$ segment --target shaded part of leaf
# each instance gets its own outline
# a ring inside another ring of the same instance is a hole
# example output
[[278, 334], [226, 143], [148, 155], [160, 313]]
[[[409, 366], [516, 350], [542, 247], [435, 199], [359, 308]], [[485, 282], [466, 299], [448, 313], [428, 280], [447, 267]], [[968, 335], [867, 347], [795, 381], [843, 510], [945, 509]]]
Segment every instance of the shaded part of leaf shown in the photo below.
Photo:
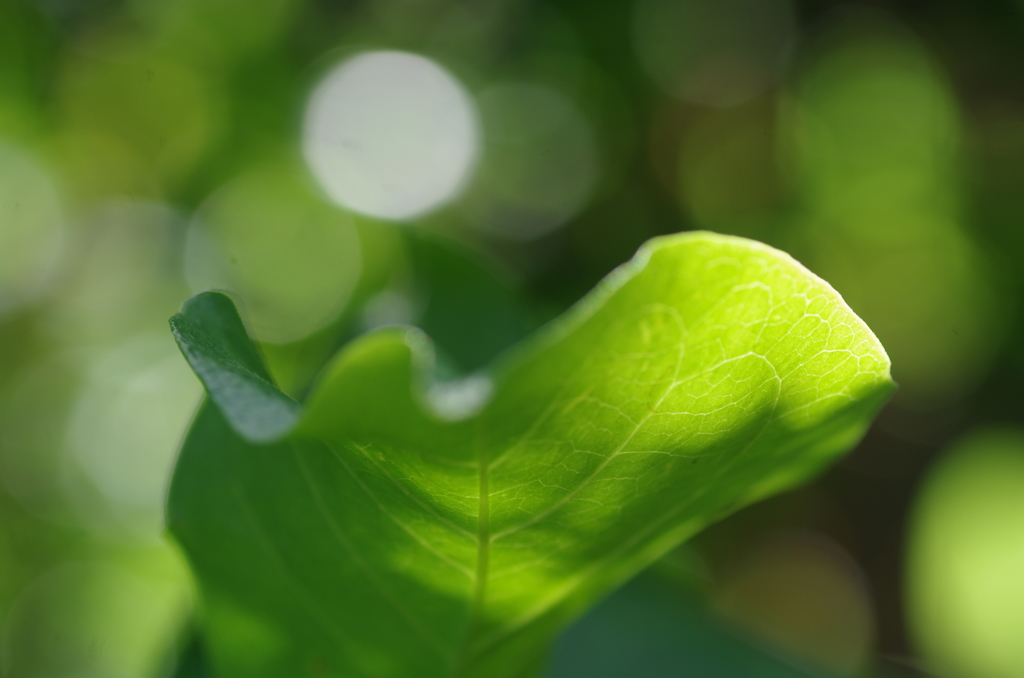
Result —
[[237, 432], [251, 442], [264, 443], [279, 439], [291, 431], [300, 414], [301, 406], [274, 385], [230, 298], [219, 292], [204, 292], [186, 301], [181, 312], [170, 318], [172, 332], [182, 352], [214, 402]]
[[211, 290], [196, 295], [185, 301], [178, 315], [199, 328], [207, 341], [229, 359], [266, 380], [271, 382], [271, 377], [266, 369], [261, 355], [249, 336], [234, 303], [227, 294]]
[[[213, 675], [264, 678], [305, 675], [358, 676], [414, 676], [425, 678], [451, 678], [452, 654], [464, 632], [469, 579], [443, 558], [469, 569], [474, 542], [434, 518], [392, 484], [373, 461], [349, 451], [334, 451], [320, 443], [287, 441], [257, 446], [245, 441], [229, 426], [220, 410], [208, 402], [202, 406], [185, 441], [168, 499], [168, 527], [189, 557], [203, 600], [203, 634]], [[377, 510], [386, 501], [388, 512]]]

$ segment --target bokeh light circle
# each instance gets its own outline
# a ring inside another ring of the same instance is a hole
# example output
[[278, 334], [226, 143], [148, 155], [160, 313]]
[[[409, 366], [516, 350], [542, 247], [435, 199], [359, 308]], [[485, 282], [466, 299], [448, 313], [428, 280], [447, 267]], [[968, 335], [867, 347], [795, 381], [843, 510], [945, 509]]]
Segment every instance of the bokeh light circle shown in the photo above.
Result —
[[1024, 538], [1024, 432], [1018, 429], [979, 431], [956, 444], [930, 470], [915, 505], [908, 546], [907, 603], [909, 621], [918, 646], [937, 675], [982, 678], [1007, 678], [1024, 675], [1024, 646], [1021, 634], [1024, 625]]
[[381, 219], [402, 220], [423, 214], [456, 196], [473, 166], [478, 150], [479, 126], [473, 102], [463, 86], [437, 63], [416, 54], [394, 51], [364, 52], [343, 62], [327, 75], [314, 91], [306, 108], [303, 135], [304, 154], [315, 176], [332, 199], [347, 208]]
[[600, 174], [598, 149], [590, 121], [571, 99], [555, 88], [542, 84], [526, 82], [495, 84], [482, 92], [479, 99], [485, 141], [480, 170], [470, 192], [463, 202], [470, 221], [481, 230], [510, 239], [527, 240], [539, 237], [561, 226], [579, 213], [587, 204], [592, 196]]
[[713, 609], [738, 630], [753, 639], [827, 675], [840, 676], [861, 675], [869, 657], [873, 634], [872, 609], [863, 574], [844, 550], [821, 533], [799, 530], [785, 530], [765, 535], [718, 578], [712, 600]]
[[9, 144], [0, 144], [0, 313], [31, 301], [41, 293], [54, 275], [64, 237], [64, 221], [58, 192], [46, 171], [29, 154]]
[[790, 222], [792, 243], [801, 243], [801, 260], [832, 284], [878, 336], [892, 359], [894, 377], [900, 385], [897, 401], [925, 411], [967, 396], [987, 369], [1000, 334], [1000, 307], [1007, 303], [992, 275], [994, 268], [989, 256], [965, 222], [965, 206], [970, 200], [957, 175], [965, 140], [954, 90], [924, 43], [907, 28], [883, 15], [843, 15], [819, 37], [822, 46], [795, 82], [793, 152], [802, 216]]
[[[163, 520], [163, 502], [183, 430], [203, 390], [167, 337], [147, 333], [124, 341], [97, 356], [69, 419], [67, 433], [68, 461], [75, 465], [66, 472], [70, 492], [84, 522], [104, 532], [109, 521], [115, 532], [123, 530], [139, 538], [159, 539]], [[102, 498], [103, 509], [97, 508], [91, 493], [78, 486], [75, 470], [81, 472]]]
[[189, 228], [185, 248], [185, 275], [193, 293], [220, 288], [235, 293], [255, 335], [261, 340], [280, 344], [298, 340], [334, 320], [347, 302], [358, 281], [361, 269], [360, 243], [351, 215], [319, 199], [299, 175], [289, 168], [268, 167], [245, 174], [227, 184], [202, 205]]

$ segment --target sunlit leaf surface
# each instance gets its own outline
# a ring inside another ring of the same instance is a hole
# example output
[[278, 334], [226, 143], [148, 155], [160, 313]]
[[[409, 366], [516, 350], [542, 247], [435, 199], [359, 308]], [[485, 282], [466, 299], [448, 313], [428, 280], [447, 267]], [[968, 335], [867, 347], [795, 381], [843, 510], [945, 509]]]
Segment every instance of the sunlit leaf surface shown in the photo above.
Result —
[[[522, 676], [538, 668], [551, 637], [586, 606], [705, 525], [740, 506], [794, 485], [852, 446], [892, 389], [887, 356], [873, 335], [831, 288], [786, 255], [751, 240], [692, 232], [654, 240], [561, 318], [497, 359], [488, 373], [445, 384], [434, 381], [431, 342], [415, 328], [387, 328], [366, 335], [345, 347], [329, 365], [289, 431], [284, 396], [274, 399], [233, 308], [216, 292], [198, 296], [172, 321], [184, 352], [211, 393], [184, 444], [169, 499], [169, 526], [190, 557], [204, 600], [206, 641], [219, 676]], [[268, 408], [269, 425], [242, 415], [249, 403]]]

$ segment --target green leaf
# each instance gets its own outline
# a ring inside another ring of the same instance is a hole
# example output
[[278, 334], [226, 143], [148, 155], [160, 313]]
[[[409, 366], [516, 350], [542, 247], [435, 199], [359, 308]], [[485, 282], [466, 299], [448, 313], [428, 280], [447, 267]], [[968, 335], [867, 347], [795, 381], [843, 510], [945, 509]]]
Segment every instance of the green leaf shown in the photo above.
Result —
[[[268, 398], [264, 376], [252, 394], [236, 385], [259, 373], [251, 344], [224, 326], [241, 327], [235, 314], [197, 316], [184, 349], [211, 393], [184, 443], [169, 498], [168, 525], [189, 556], [204, 599], [206, 642], [217, 676], [304, 676], [515, 677], [536, 670], [553, 635], [590, 604], [704, 526], [743, 505], [795, 485], [853, 446], [892, 390], [888, 359], [874, 336], [830, 287], [786, 255], [759, 243], [702, 232], [654, 239], [564, 316], [501, 356], [489, 372], [446, 384], [433, 379], [431, 342], [415, 328], [389, 328], [363, 336], [336, 355], [312, 392], [294, 429], [274, 444], [253, 445], [255, 423], [237, 413]], [[193, 346], [220, 346], [221, 340], [233, 345], [204, 353]], [[280, 417], [268, 429], [284, 432]]]
[[507, 347], [526, 336], [535, 325], [515, 289], [489, 266], [469, 251], [451, 242], [409, 231], [406, 240], [418, 294], [423, 297], [423, 309], [416, 322], [431, 338], [439, 352], [443, 352], [461, 370], [474, 370], [485, 366]]
[[184, 355], [208, 392], [237, 431], [248, 440], [258, 443], [277, 439], [294, 427], [301, 406], [275, 387], [255, 346], [249, 339], [238, 313], [230, 299], [224, 293], [208, 292], [186, 301], [181, 311], [170, 319], [172, 332]]
[[641, 675], [645, 678], [677, 678], [682, 675], [721, 678], [827, 678], [830, 674], [816, 667], [803, 667], [787, 659], [782, 651], [766, 649], [752, 643], [728, 627], [694, 593], [667, 582], [649, 569], [601, 602], [563, 633], [553, 649], [548, 678], [624, 678]]

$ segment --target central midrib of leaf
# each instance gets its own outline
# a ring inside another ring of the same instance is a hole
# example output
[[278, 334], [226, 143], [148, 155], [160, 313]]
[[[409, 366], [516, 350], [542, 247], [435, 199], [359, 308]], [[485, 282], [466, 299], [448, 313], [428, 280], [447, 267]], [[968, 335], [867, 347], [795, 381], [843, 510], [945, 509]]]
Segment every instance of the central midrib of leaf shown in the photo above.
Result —
[[[472, 664], [476, 654], [474, 645], [481, 627], [482, 612], [487, 594], [487, 581], [489, 573], [491, 539], [489, 474], [493, 465], [507, 460], [524, 441], [530, 438], [536, 427], [553, 413], [555, 407], [550, 407], [531, 426], [518, 442], [502, 452], [493, 460], [489, 457], [487, 444], [479, 444], [476, 461], [478, 472], [478, 501], [477, 556], [474, 575], [475, 579], [469, 609], [466, 632], [454, 671], [455, 678], [465, 675], [472, 669]], [[531, 519], [507, 532], [511, 532], [535, 521]]]
[[455, 672], [456, 677], [465, 674], [471, 666], [473, 655], [472, 649], [479, 625], [480, 615], [486, 595], [490, 545], [489, 494], [489, 462], [486, 446], [481, 444], [478, 455], [478, 490], [479, 494], [478, 509], [477, 558], [474, 587], [469, 612], [466, 635]]
[[[488, 458], [486, 447], [481, 447], [478, 454], [479, 502], [477, 565], [475, 571], [475, 584], [465, 642], [460, 653], [460, 660], [455, 675], [460, 676], [471, 667], [474, 656], [527, 623], [533, 616], [525, 620], [520, 620], [487, 636], [482, 646], [474, 647], [480, 627], [481, 614], [486, 598], [490, 548], [491, 543], [540, 521], [573, 499], [619, 455], [652, 416], [658, 413], [671, 387], [667, 388], [647, 413], [622, 440], [605, 460], [588, 475], [579, 486], [542, 512], [496, 534], [491, 535], [489, 505], [489, 473], [493, 467], [507, 460], [529, 438], [538, 421], [518, 442], [502, 452], [493, 461]], [[744, 450], [756, 443], [775, 415], [775, 409], [773, 404], [772, 413], [765, 420], [760, 430], [744, 445]], [[545, 419], [553, 412], [549, 410], [542, 415], [541, 420]], [[704, 492], [698, 491], [691, 501], [695, 501]]]

